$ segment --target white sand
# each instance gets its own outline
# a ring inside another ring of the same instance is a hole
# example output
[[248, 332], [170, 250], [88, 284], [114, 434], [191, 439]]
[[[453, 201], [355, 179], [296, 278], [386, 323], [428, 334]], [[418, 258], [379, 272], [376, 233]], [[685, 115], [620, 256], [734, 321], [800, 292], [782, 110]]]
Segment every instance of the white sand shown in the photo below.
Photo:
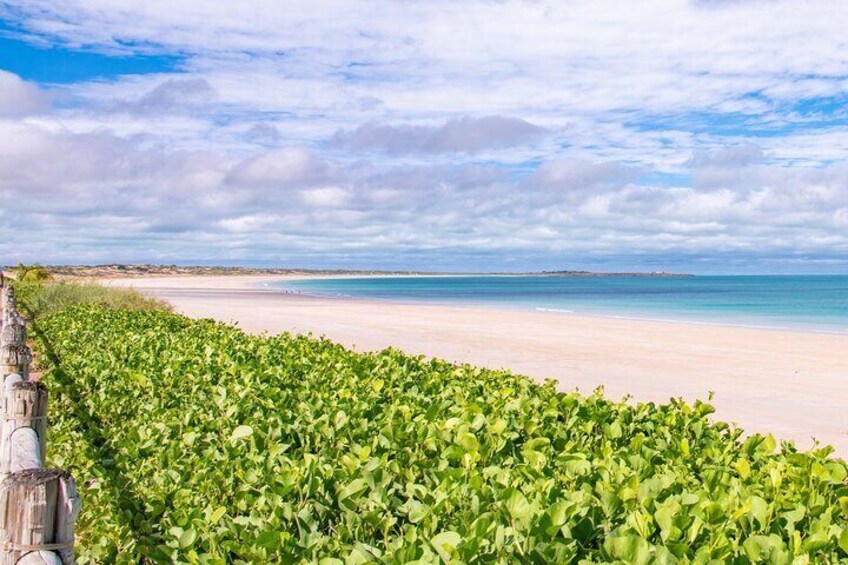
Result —
[[713, 390], [717, 419], [735, 422], [749, 432], [773, 432], [777, 437], [795, 440], [800, 447], [810, 447], [813, 438], [836, 447], [840, 456], [848, 456], [848, 336], [735, 327], [615, 319], [546, 312], [527, 312], [485, 308], [420, 305], [289, 295], [262, 289], [263, 283], [283, 276], [253, 277], [224, 276], [116, 279], [107, 284], [130, 286], [170, 301], [178, 311], [193, 317], [209, 317], [237, 324], [248, 332], [312, 332], [361, 350], [377, 350], [391, 346], [415, 353], [493, 368], [505, 368], [540, 379], [554, 378], [561, 389], [588, 391], [603, 385], [608, 396], [618, 399], [628, 394], [641, 401], [665, 401], [672, 397], [703, 400]]

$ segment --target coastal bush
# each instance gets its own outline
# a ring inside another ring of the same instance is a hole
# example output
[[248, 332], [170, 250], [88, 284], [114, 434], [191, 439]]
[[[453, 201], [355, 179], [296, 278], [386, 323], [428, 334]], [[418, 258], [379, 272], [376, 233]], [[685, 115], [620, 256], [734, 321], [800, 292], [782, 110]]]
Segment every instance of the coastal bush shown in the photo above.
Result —
[[836, 563], [848, 559], [848, 467], [824, 448], [802, 453], [765, 435], [743, 437], [737, 428], [708, 419], [712, 409], [707, 403], [634, 404], [556, 391], [552, 384], [538, 385], [521, 376], [410, 356], [394, 350], [366, 354], [354, 353], [328, 341], [299, 336], [250, 337], [235, 328], [207, 320], [195, 321], [169, 313], [80, 307], [42, 319], [39, 352], [51, 368], [44, 378], [51, 392], [50, 463], [73, 471], [85, 502], [78, 528], [78, 563], [213, 563], [315, 562], [320, 564], [477, 562], [670, 564], [675, 563]]
[[29, 278], [12, 282], [23, 310], [30, 316], [35, 318], [64, 310], [76, 305], [87, 304], [113, 309], [136, 310], [170, 310], [170, 305], [164, 302], [144, 295], [134, 289], [126, 288], [110, 287], [91, 281], [77, 281]]
[[18, 264], [14, 270], [14, 277], [17, 281], [24, 282], [42, 282], [53, 279], [52, 275], [45, 267], [38, 265], [30, 265]]

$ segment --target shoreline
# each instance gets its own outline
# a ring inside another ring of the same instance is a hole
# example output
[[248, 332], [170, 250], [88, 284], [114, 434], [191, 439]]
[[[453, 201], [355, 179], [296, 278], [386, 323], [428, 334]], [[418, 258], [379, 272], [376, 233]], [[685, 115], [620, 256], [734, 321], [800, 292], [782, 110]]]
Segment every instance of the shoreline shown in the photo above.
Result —
[[[670, 317], [654, 317], [647, 313], [643, 315], [636, 313], [617, 313], [612, 310], [608, 311], [572, 310], [552, 308], [511, 305], [502, 305], [495, 303], [464, 304], [447, 301], [443, 302], [426, 300], [362, 297], [305, 291], [297, 289], [286, 289], [282, 287], [272, 287], [267, 283], [274, 282], [340, 278], [344, 279], [389, 277], [394, 278], [410, 277], [414, 278], [429, 277], [475, 277], [480, 275], [413, 275], [294, 275], [263, 282], [261, 288], [321, 299], [334, 300], [354, 300], [366, 302], [428, 306], [466, 307], [522, 312], [540, 312], [571, 316], [618, 320], [628, 320], [645, 322], [702, 326], [742, 328], [769, 331], [782, 331], [840, 336], [848, 336], [848, 327], [841, 329], [831, 329], [803, 324], [793, 325], [771, 325], [735, 322], [726, 320], [717, 320], [713, 321]], [[485, 275], [489, 276], [524, 276], [522, 275]]]
[[839, 456], [848, 457], [848, 335], [779, 329], [627, 319], [558, 312], [415, 303], [295, 294], [263, 286], [266, 282], [312, 277], [271, 275], [259, 276], [155, 277], [105, 280], [105, 285], [128, 286], [169, 301], [179, 313], [237, 323], [244, 331], [278, 333], [286, 331], [322, 336], [362, 352], [394, 347], [412, 353], [495, 369], [507, 369], [539, 381], [554, 379], [560, 391], [577, 390], [587, 394], [602, 385], [608, 398], [630, 397], [642, 402], [667, 402], [670, 398], [705, 399], [714, 392], [715, 419], [735, 423], [747, 432], [773, 433], [779, 438], [795, 440], [800, 449], [812, 446], [811, 436], [835, 447]]

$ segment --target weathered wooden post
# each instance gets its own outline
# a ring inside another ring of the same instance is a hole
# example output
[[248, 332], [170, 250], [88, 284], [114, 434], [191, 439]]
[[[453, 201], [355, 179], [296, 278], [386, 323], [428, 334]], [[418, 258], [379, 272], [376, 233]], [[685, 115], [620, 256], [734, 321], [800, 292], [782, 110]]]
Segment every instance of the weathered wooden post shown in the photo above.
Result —
[[13, 288], [6, 286], [0, 292], [0, 416], [0, 530], [0, 565], [74, 565], [74, 530], [80, 504], [74, 480], [67, 471], [42, 468], [46, 453], [47, 389], [42, 382], [28, 381], [32, 353], [26, 343], [26, 322], [17, 310]]
[[0, 485], [0, 565], [43, 564], [73, 565], [74, 561], [73, 547], [75, 522], [80, 508], [75, 482], [68, 472], [57, 469], [32, 469], [11, 474]]
[[2, 415], [5, 405], [5, 398], [9, 393], [12, 386], [17, 383], [23, 382], [23, 379], [20, 374], [15, 373], [11, 373], [7, 375], [6, 374], [3, 389], [0, 393], [3, 397], [0, 397], [0, 415]]
[[0, 347], [0, 372], [4, 376], [15, 373], [20, 375], [25, 381], [28, 377], [29, 373], [29, 367], [32, 360], [32, 355], [29, 347], [25, 345], [10, 344], [6, 344]]
[[14, 316], [9, 319], [8, 323], [5, 323], [0, 331], [0, 346], [8, 344], [21, 345], [26, 344], [27, 332], [25, 322], [18, 316]]
[[14, 291], [13, 287], [5, 286], [0, 297], [0, 308], [2, 308], [2, 323], [5, 325], [12, 314], [16, 312], [16, 303]]
[[[24, 320], [18, 316], [12, 316], [7, 324], [3, 325], [0, 331], [0, 355], [4, 360], [17, 361], [20, 355], [26, 357], [27, 352], [20, 353], [20, 347], [26, 347], [26, 326]], [[20, 372], [20, 363], [0, 364], [0, 366], [0, 402], [0, 416], [4, 415], [5, 403], [4, 398], [11, 385], [24, 379], [26, 372]], [[8, 349], [13, 347], [17, 348], [15, 353]]]
[[9, 474], [27, 469], [42, 467], [45, 459], [48, 399], [47, 389], [43, 383], [31, 381], [13, 383], [6, 388], [3, 408], [4, 419], [0, 444], [0, 480]]
[[[31, 353], [26, 345], [27, 334], [25, 320], [17, 313], [13, 304], [8, 309], [4, 309], [2, 330], [0, 328], [0, 378], [14, 372], [25, 378], [28, 374], [28, 367], [31, 360]], [[4, 307], [9, 305], [8, 299], [11, 288], [4, 288]]]
[[[17, 373], [6, 374], [2, 383], [3, 387], [0, 391], [0, 417], [4, 423], [5, 421], [5, 400], [9, 394], [12, 386], [23, 381], [23, 377]], [[2, 438], [2, 424], [0, 424], [0, 438]]]

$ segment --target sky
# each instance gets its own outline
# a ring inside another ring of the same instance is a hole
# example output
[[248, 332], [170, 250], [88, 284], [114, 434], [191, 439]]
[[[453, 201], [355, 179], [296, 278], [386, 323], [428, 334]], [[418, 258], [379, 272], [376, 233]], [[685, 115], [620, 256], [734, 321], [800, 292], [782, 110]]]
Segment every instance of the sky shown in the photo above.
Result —
[[702, 273], [848, 273], [848, 3], [825, 0], [434, 0], [423, 1], [105, 0], [0, 0], [0, 263], [160, 263], [429, 270], [663, 270]]

